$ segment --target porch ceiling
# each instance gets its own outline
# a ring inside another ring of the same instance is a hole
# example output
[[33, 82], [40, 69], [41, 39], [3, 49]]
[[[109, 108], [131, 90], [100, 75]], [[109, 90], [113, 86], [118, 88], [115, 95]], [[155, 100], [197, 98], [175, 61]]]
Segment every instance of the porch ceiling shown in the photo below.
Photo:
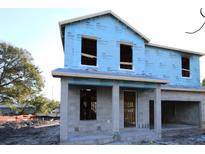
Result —
[[144, 82], [148, 83], [163, 84], [167, 84], [168, 82], [168, 81], [151, 77], [150, 76], [140, 75], [131, 74], [119, 73], [114, 73], [102, 72], [83, 70], [76, 70], [63, 68], [59, 68], [52, 71], [52, 76], [55, 77], [60, 77], [58, 78], [65, 77], [69, 77], [82, 78], [99, 79], [111, 80], [128, 81]]

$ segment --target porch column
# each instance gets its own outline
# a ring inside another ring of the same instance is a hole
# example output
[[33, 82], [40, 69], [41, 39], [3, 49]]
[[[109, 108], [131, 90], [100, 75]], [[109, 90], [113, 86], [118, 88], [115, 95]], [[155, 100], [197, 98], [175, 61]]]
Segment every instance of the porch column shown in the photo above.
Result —
[[112, 93], [112, 129], [114, 134], [117, 135], [119, 134], [120, 117], [120, 113], [119, 98], [119, 84], [117, 82], [113, 82]]
[[154, 90], [155, 101], [154, 99], [154, 128], [156, 132], [159, 136], [160, 138], [161, 136], [161, 122], [162, 124], [161, 115], [161, 91], [160, 86], [156, 86], [158, 87]]
[[61, 78], [61, 95], [60, 112], [60, 139], [61, 143], [62, 143], [68, 140], [68, 96], [69, 92], [68, 79], [64, 78]]

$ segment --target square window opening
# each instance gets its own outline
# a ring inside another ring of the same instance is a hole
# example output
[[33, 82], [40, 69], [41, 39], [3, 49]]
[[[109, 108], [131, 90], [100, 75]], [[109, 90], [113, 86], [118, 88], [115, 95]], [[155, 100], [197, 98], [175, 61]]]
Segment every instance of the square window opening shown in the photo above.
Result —
[[86, 65], [96, 66], [97, 60], [97, 40], [94, 39], [82, 38], [81, 55], [81, 64]]

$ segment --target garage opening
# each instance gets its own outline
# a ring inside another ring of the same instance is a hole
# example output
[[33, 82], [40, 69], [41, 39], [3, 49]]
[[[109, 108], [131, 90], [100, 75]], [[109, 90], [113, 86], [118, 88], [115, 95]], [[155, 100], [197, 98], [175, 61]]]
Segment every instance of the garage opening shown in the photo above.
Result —
[[[199, 106], [200, 102], [186, 101], [162, 101], [161, 106], [162, 127], [164, 129], [180, 129], [194, 127], [198, 127], [200, 124], [200, 110]], [[150, 101], [150, 128], [152, 129], [154, 125], [154, 101]]]
[[183, 101], [162, 101], [162, 127], [166, 129], [171, 128], [187, 128], [193, 126], [199, 126], [200, 124], [200, 117], [199, 106], [199, 102]]

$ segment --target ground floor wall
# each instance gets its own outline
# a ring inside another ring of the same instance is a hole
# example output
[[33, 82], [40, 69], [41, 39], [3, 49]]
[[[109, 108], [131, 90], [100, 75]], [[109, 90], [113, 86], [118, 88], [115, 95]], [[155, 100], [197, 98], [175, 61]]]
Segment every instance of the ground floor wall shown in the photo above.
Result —
[[[176, 113], [175, 118], [172, 119], [174, 123], [175, 122], [179, 122], [187, 124], [199, 125], [200, 127], [205, 128], [205, 93], [199, 92], [176, 91], [175, 91], [161, 90], [161, 97], [162, 103], [165, 102], [175, 103], [176, 105]], [[152, 91], [143, 91], [141, 97], [142, 97], [147, 100], [145, 100], [143, 105], [145, 109], [146, 108], [149, 109], [149, 101], [154, 99], [154, 97]], [[147, 112], [143, 114], [141, 121], [146, 121], [148, 120], [150, 116], [148, 111], [145, 110], [143, 110]], [[163, 105], [162, 107], [162, 113], [163, 111]], [[162, 118], [163, 120], [163, 116], [162, 114]], [[142, 105], [142, 102], [138, 102], [141, 103]], [[166, 114], [169, 115], [169, 113]]]
[[[185, 102], [187, 106], [192, 106], [192, 112], [190, 112], [190, 108], [184, 109], [183, 111], [188, 114], [186, 119], [190, 119], [191, 121], [191, 117], [198, 116], [198, 120], [199, 125], [203, 128], [205, 128], [205, 93], [199, 92], [191, 92], [177, 91], [179, 92], [173, 91], [162, 91], [162, 100], [171, 100], [184, 101], [184, 104]], [[191, 105], [195, 102], [195, 104], [198, 103], [198, 107], [196, 104], [195, 106]], [[190, 105], [187, 105], [188, 102], [189, 103], [190, 101]], [[198, 110], [198, 114], [196, 113]], [[188, 111], [189, 113], [189, 114], [187, 113]], [[197, 124], [197, 121], [196, 122]]]
[[[110, 87], [96, 87], [97, 93], [97, 105], [96, 109], [97, 113], [96, 120], [80, 120], [80, 92], [81, 86], [69, 86], [69, 93], [68, 100], [69, 98], [68, 104], [69, 102], [68, 113], [68, 123], [69, 127], [68, 131], [71, 132], [80, 132], [104, 130], [112, 130], [112, 88]], [[130, 91], [136, 92], [136, 99], [135, 105], [136, 110], [135, 114], [136, 118], [136, 127], [139, 128], [149, 128], [149, 120], [148, 118], [145, 120], [144, 116], [149, 117], [146, 115], [149, 110], [146, 106], [146, 96], [145, 98], [142, 94], [142, 97], [140, 91], [136, 90], [132, 90]], [[124, 128], [124, 91], [128, 91], [125, 89], [120, 89], [120, 129]]]
[[[81, 86], [69, 86], [69, 94], [68, 98], [69, 102], [68, 109], [68, 132], [83, 132], [107, 130], [110, 131], [112, 130], [112, 87], [96, 87], [97, 93], [97, 104], [96, 109], [97, 113], [96, 120], [80, 120], [80, 92]], [[187, 122], [199, 123], [199, 125], [204, 126], [205, 124], [205, 113], [204, 115], [205, 109], [205, 98], [204, 93], [187, 92], [167, 91], [161, 90], [161, 101], [184, 101], [184, 103], [178, 104], [177, 108], [181, 111], [176, 113], [179, 121], [183, 122]], [[154, 100], [154, 93], [152, 89], [138, 89], [134, 90], [131, 90], [136, 92], [136, 128], [150, 128], [150, 100]], [[120, 88], [120, 129], [124, 128], [124, 96], [123, 94], [126, 89]], [[198, 107], [193, 105], [193, 102], [198, 102]], [[185, 113], [188, 116], [184, 116]], [[193, 116], [199, 116], [197, 118]], [[199, 121], [195, 121], [196, 118]]]
[[97, 106], [96, 111], [97, 109], [97, 115], [96, 120], [80, 120], [80, 86], [69, 86], [69, 100], [68, 123], [69, 127], [68, 131], [71, 132], [84, 132], [88, 131], [105, 130], [110, 130], [112, 125], [112, 103], [111, 99], [112, 97], [111, 88], [102, 87], [100, 88], [96, 88], [97, 90]]

